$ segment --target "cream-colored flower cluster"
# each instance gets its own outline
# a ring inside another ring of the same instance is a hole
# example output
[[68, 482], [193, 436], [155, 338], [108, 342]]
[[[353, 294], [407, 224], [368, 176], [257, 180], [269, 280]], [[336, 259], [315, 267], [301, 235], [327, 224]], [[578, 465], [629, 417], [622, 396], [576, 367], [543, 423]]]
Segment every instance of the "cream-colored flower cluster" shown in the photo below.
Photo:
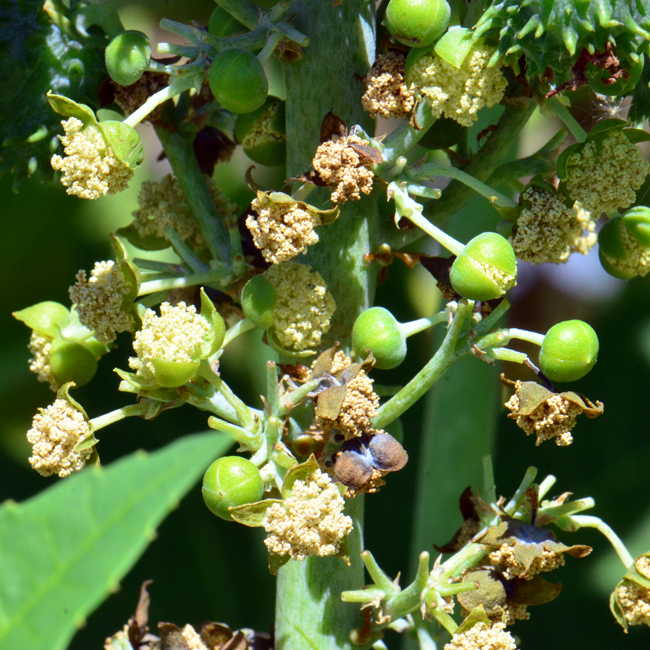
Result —
[[443, 115], [454, 120], [463, 126], [470, 126], [478, 119], [477, 114], [484, 107], [490, 107], [500, 102], [507, 86], [507, 81], [498, 66], [488, 67], [488, 62], [496, 50], [487, 46], [477, 46], [472, 49], [463, 62], [460, 68], [455, 67], [436, 54], [423, 56], [414, 65], [409, 77], [412, 81], [411, 88], [415, 87], [432, 110], [433, 116], [437, 118]]
[[603, 259], [607, 262], [615, 269], [623, 274], [627, 277], [638, 276], [642, 277], [650, 272], [650, 250], [642, 245], [636, 237], [632, 234], [628, 228], [623, 226], [619, 230], [620, 235], [625, 253], [621, 258], [613, 258], [607, 255], [601, 247], [599, 252]]
[[136, 334], [133, 346], [137, 356], [129, 358], [129, 366], [144, 380], [155, 380], [153, 360], [178, 361], [193, 361], [199, 358], [205, 337], [209, 335], [210, 327], [207, 321], [196, 312], [196, 308], [180, 302], [175, 307], [165, 302], [160, 305], [160, 317], [150, 308], [145, 311], [142, 328]]
[[40, 474], [46, 477], [57, 473], [59, 477], [65, 477], [83, 468], [87, 459], [92, 454], [92, 448], [79, 451], [75, 450], [76, 445], [92, 435], [92, 430], [81, 412], [76, 409], [68, 402], [62, 399], [56, 399], [54, 403], [44, 409], [40, 409], [40, 413], [33, 418], [32, 427], [27, 434], [27, 439], [33, 446], [32, 454], [29, 459], [30, 464]]
[[64, 148], [65, 158], [55, 154], [50, 161], [53, 169], [63, 172], [62, 183], [67, 188], [67, 193], [87, 199], [95, 199], [108, 194], [112, 194], [125, 190], [134, 172], [117, 158], [105, 141], [99, 130], [92, 126], [85, 127], [79, 119], [72, 117], [62, 122], [66, 134], [60, 138]]
[[379, 54], [371, 69], [364, 78], [367, 89], [361, 100], [364, 110], [370, 113], [372, 117], [397, 118], [406, 116], [413, 110], [415, 103], [415, 93], [407, 88], [404, 77], [406, 56], [402, 53], [394, 50], [383, 54]]
[[[197, 225], [186, 198], [180, 187], [176, 178], [172, 174], [168, 174], [159, 181], [143, 181], [138, 197], [139, 209], [133, 212], [133, 225], [141, 237], [154, 236], [160, 238], [165, 238], [165, 229], [171, 226], [184, 242], [196, 249], [204, 248], [206, 244], [202, 233]], [[232, 218], [237, 209], [216, 185], [212, 179], [206, 177], [207, 185], [214, 203], [220, 216], [226, 220]]]
[[264, 274], [269, 283], [276, 288], [278, 296], [273, 315], [273, 325], [278, 340], [283, 347], [293, 350], [302, 350], [318, 347], [324, 334], [329, 330], [331, 319], [336, 309], [336, 304], [320, 274], [312, 271], [310, 266], [291, 262], [271, 266]]
[[629, 207], [636, 199], [635, 191], [640, 188], [650, 170], [650, 164], [643, 159], [640, 149], [625, 136], [623, 132], [612, 129], [602, 143], [600, 149], [592, 142], [587, 142], [581, 151], [570, 155], [568, 159], [568, 174], [566, 185], [569, 195], [595, 216], [600, 216], [601, 212], [609, 213]]
[[[338, 417], [334, 420], [324, 420], [322, 424], [328, 429], [337, 428], [343, 433], [346, 439], [358, 437], [372, 430], [371, 421], [377, 414], [380, 398], [374, 391], [373, 386], [374, 380], [370, 379], [364, 370], [361, 370], [357, 376], [349, 381], [345, 385], [346, 390], [344, 399], [341, 405]], [[335, 373], [348, 367], [352, 361], [343, 352], [339, 351], [333, 357], [331, 373]]]
[[50, 362], [51, 342], [47, 339], [38, 335], [32, 331], [28, 348], [32, 356], [29, 362], [30, 371], [35, 373], [39, 382], [43, 382], [48, 383], [51, 390], [56, 391], [59, 387], [50, 367]]
[[530, 206], [523, 209], [517, 221], [515, 233], [509, 240], [518, 258], [533, 264], [546, 263], [558, 264], [567, 262], [571, 254], [577, 252], [586, 255], [597, 242], [596, 225], [590, 214], [577, 203], [569, 209], [559, 197], [540, 187], [528, 187], [521, 198], [530, 202]]
[[[580, 406], [558, 394], [553, 394], [544, 401], [531, 413], [525, 416], [521, 415], [517, 416], [520, 406], [520, 400], [517, 390], [505, 405], [511, 412], [510, 417], [516, 417], [516, 423], [527, 435], [536, 434], [536, 446], [547, 440], [555, 439], [557, 446], [566, 446], [571, 444], [573, 440], [570, 432], [576, 423], [576, 417], [584, 411]], [[521, 382], [517, 381], [517, 386], [521, 385]]]
[[257, 219], [251, 215], [246, 218], [246, 225], [252, 235], [255, 246], [261, 251], [265, 260], [273, 264], [279, 264], [291, 259], [297, 255], [306, 251], [307, 247], [315, 244], [320, 240], [313, 228], [321, 225], [321, 219], [317, 213], [313, 213], [300, 207], [299, 203], [289, 204], [271, 204], [266, 207], [262, 206], [259, 200], [255, 199], [250, 207], [257, 213]]
[[637, 625], [642, 624], [650, 626], [650, 589], [647, 589], [635, 582], [629, 581], [625, 581], [618, 587], [617, 594], [617, 600], [622, 609], [626, 619], [630, 625]]
[[70, 299], [76, 306], [79, 319], [84, 326], [94, 331], [95, 338], [107, 346], [114, 341], [118, 333], [134, 330], [135, 323], [132, 315], [124, 311], [122, 303], [125, 295], [129, 293], [129, 287], [115, 262], [111, 260], [96, 263], [88, 280], [85, 270], [80, 270], [76, 276], [77, 283], [69, 288]]
[[506, 579], [510, 579], [519, 577], [524, 573], [524, 579], [529, 580], [535, 577], [538, 573], [550, 571], [565, 565], [565, 561], [563, 553], [551, 550], [545, 548], [541, 550], [541, 554], [535, 555], [534, 559], [528, 568], [522, 564], [517, 557], [515, 550], [510, 544], [504, 543], [500, 548], [489, 555], [489, 560], [493, 565], [498, 566]]
[[297, 560], [303, 560], [308, 556], [329, 556], [338, 554], [342, 540], [352, 531], [352, 519], [343, 514], [345, 503], [336, 486], [327, 475], [317, 469], [306, 482], [298, 480], [294, 483], [291, 496], [285, 499], [282, 504], [274, 504], [267, 509], [263, 522], [263, 526], [267, 534], [265, 542], [269, 552], [280, 555], [288, 555]]
[[517, 650], [516, 644], [511, 634], [505, 630], [505, 626], [503, 622], [498, 622], [489, 627], [484, 622], [479, 622], [474, 625], [468, 630], [459, 634], [454, 634], [451, 641], [444, 646], [444, 650]]
[[331, 200], [335, 203], [342, 203], [348, 200], [360, 200], [360, 193], [371, 194], [374, 174], [371, 168], [374, 164], [371, 158], [365, 156], [350, 145], [368, 146], [359, 136], [334, 136], [330, 139], [319, 146], [313, 160], [313, 167], [320, 176], [322, 181], [329, 186], [336, 186], [331, 195]]

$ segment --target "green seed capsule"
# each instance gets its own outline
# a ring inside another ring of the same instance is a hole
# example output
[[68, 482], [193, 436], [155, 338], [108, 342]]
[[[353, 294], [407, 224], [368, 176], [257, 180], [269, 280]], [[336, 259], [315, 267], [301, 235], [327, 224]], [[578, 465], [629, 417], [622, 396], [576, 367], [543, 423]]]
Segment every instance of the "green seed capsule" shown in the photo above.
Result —
[[214, 59], [209, 70], [209, 84], [213, 94], [217, 100], [225, 109], [234, 113], [249, 113], [258, 109], [264, 104], [268, 93], [268, 82], [262, 65], [258, 58], [251, 52], [247, 50], [230, 49], [219, 53]]
[[474, 238], [466, 245], [452, 265], [450, 272], [450, 279], [453, 289], [460, 295], [472, 300], [480, 300], [485, 301], [501, 297], [504, 293], [516, 284], [517, 265], [514, 250], [508, 241], [498, 233], [488, 232], [481, 234]]
[[268, 97], [264, 104], [258, 109], [250, 113], [239, 115], [236, 122], [235, 131], [237, 139], [242, 145], [245, 154], [255, 162], [267, 166], [272, 166], [284, 163], [286, 155], [285, 114], [284, 102], [274, 97]]
[[541, 371], [553, 382], [561, 383], [575, 381], [583, 377], [592, 369], [596, 362], [599, 349], [599, 343], [597, 335], [591, 326], [581, 320], [571, 320], [556, 324], [546, 333], [539, 355], [539, 363]]
[[352, 333], [352, 343], [354, 351], [365, 358], [371, 351], [376, 360], [376, 367], [380, 369], [392, 369], [401, 364], [406, 355], [407, 349], [406, 338], [401, 330], [400, 324], [389, 311], [381, 307], [374, 307], [365, 311], [356, 319]]
[[385, 24], [396, 39], [402, 43], [411, 47], [424, 47], [432, 45], [446, 30], [451, 16], [450, 5], [444, 0], [390, 0], [386, 12]]
[[94, 355], [84, 346], [74, 342], [67, 341], [61, 338], [57, 338], [52, 341], [50, 350], [49, 363], [52, 373], [59, 386], [71, 381], [75, 382], [77, 387], [87, 384], [93, 377], [97, 371], [98, 363]]
[[176, 388], [184, 385], [193, 378], [197, 374], [200, 364], [200, 360], [190, 361], [179, 361], [159, 359], [154, 359], [152, 363], [154, 370], [154, 374], [156, 381], [160, 386], [168, 388]]
[[242, 309], [246, 318], [253, 322], [256, 326], [266, 330], [270, 327], [273, 321], [273, 316], [278, 294], [276, 289], [261, 275], [256, 275], [247, 282], [242, 292], [241, 301]]
[[115, 82], [124, 86], [128, 86], [138, 81], [149, 64], [151, 55], [151, 47], [148, 37], [142, 32], [131, 30], [121, 33], [112, 40], [105, 51], [105, 60], [108, 73]]
[[203, 480], [202, 494], [207, 507], [216, 515], [224, 520], [233, 521], [227, 508], [243, 505], [261, 500], [263, 493], [263, 482], [259, 470], [250, 460], [237, 456], [227, 456], [219, 459], [212, 463], [205, 473]]

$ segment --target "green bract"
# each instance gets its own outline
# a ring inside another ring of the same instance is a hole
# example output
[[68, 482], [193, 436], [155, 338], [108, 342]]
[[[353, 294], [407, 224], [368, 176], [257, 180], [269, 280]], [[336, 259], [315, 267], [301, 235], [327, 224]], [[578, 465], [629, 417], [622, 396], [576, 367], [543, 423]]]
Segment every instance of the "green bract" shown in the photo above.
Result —
[[611, 275], [620, 279], [628, 280], [637, 276], [645, 276], [650, 270], [650, 208], [643, 206], [637, 206], [625, 212], [622, 216], [611, 219], [602, 227], [598, 237], [600, 261], [604, 269]]
[[203, 478], [202, 494], [207, 507], [216, 515], [224, 520], [233, 521], [232, 517], [228, 509], [259, 501], [263, 495], [263, 482], [258, 468], [250, 461], [244, 458], [236, 456], [228, 456], [219, 459], [210, 465]]
[[261, 275], [256, 275], [246, 283], [242, 292], [241, 301], [242, 309], [246, 318], [253, 322], [256, 326], [266, 330], [272, 325], [273, 315], [278, 294], [276, 288]]
[[46, 353], [44, 347], [39, 354], [43, 356], [35, 361], [40, 370], [34, 370], [42, 382], [46, 379], [40, 377], [41, 373], [49, 374], [50, 387], [54, 390], [71, 381], [79, 387], [89, 382], [97, 371], [97, 360], [108, 351], [107, 347], [94, 338], [92, 331], [81, 324], [76, 309], [69, 310], [57, 302], [45, 301], [26, 308], [13, 314], [16, 319], [25, 323], [33, 332], [34, 336], [39, 337], [41, 344], [49, 344], [49, 349]]
[[446, 0], [390, 0], [386, 12], [385, 24], [396, 39], [401, 42], [412, 47], [422, 47], [432, 45], [446, 30], [451, 14], [451, 10]]
[[434, 48], [434, 52], [443, 59], [456, 68], [459, 69], [473, 47], [472, 33], [469, 29], [457, 27], [452, 27], [439, 39]]
[[284, 163], [286, 154], [285, 117], [284, 102], [274, 97], [268, 97], [264, 104], [256, 110], [250, 113], [240, 115], [237, 119], [235, 130], [236, 138], [241, 144], [246, 155], [254, 161], [262, 165], [271, 166]]
[[151, 55], [151, 46], [148, 38], [143, 32], [128, 30], [115, 37], [106, 48], [105, 57], [107, 71], [113, 80], [120, 85], [128, 86], [139, 80], [149, 64]]
[[389, 311], [381, 307], [373, 307], [362, 313], [355, 322], [352, 333], [352, 343], [354, 351], [365, 359], [368, 355], [368, 351], [372, 353], [376, 360], [376, 367], [380, 369], [392, 369], [401, 364], [407, 353], [406, 337], [401, 330], [400, 324]]
[[556, 324], [546, 333], [539, 355], [539, 364], [541, 370], [551, 381], [561, 383], [575, 381], [586, 375], [596, 363], [599, 347], [598, 337], [591, 326], [581, 320], [571, 320]]
[[258, 58], [251, 52], [247, 50], [230, 49], [222, 52], [215, 57], [209, 69], [209, 85], [216, 99], [225, 109], [235, 113], [249, 113], [261, 107], [265, 102], [268, 92], [268, 82], [262, 65]]
[[493, 232], [486, 232], [475, 237], [466, 245], [452, 265], [450, 272], [450, 279], [453, 289], [460, 295], [472, 300], [489, 300], [501, 297], [508, 290], [516, 284], [517, 267], [515, 254], [511, 245], [503, 236]]

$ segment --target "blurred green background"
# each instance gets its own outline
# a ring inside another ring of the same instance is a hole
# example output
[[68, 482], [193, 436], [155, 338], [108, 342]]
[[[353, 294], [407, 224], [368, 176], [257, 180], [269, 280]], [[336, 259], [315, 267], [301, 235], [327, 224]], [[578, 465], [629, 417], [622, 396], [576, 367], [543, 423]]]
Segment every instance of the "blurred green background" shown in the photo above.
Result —
[[[513, 295], [510, 325], [542, 332], [561, 319], [580, 318], [592, 324], [600, 336], [601, 352], [595, 371], [571, 388], [605, 404], [605, 414], [595, 421], [580, 420], [574, 431], [574, 444], [562, 449], [549, 442], [538, 448], [501, 410], [496, 437], [495, 467], [498, 492], [509, 497], [530, 464], [539, 468], [539, 479], [550, 473], [559, 477], [553, 495], [570, 490], [577, 498], [593, 496], [598, 506], [592, 513], [603, 518], [623, 537], [634, 555], [650, 549], [650, 398], [650, 278], [621, 283], [600, 272], [596, 251], [586, 258], [575, 259], [561, 269], [522, 268], [520, 284]], [[29, 468], [25, 434], [37, 409], [53, 402], [53, 394], [28, 371], [28, 330], [11, 316], [11, 312], [46, 299], [69, 303], [67, 291], [78, 269], [91, 269], [95, 261], [111, 258], [107, 233], [130, 222], [140, 181], [167, 173], [164, 164], [152, 162], [160, 151], [149, 126], [141, 129], [148, 160], [126, 193], [89, 203], [66, 195], [61, 186], [43, 186], [35, 179], [24, 182], [18, 195], [11, 192], [12, 179], [0, 179], [4, 219], [1, 247], [0, 380], [0, 499], [25, 500], [59, 479], [43, 479]], [[217, 519], [204, 507], [198, 485], [159, 528], [158, 537], [113, 595], [88, 620], [69, 647], [76, 650], [101, 647], [105, 638], [120, 629], [134, 611], [141, 582], [153, 578], [150, 622], [200, 623], [214, 620], [267, 631], [273, 624], [274, 580], [268, 573], [261, 533]], [[583, 561], [568, 557], [566, 566], [547, 577], [565, 586], [557, 601], [531, 609], [531, 619], [513, 626], [525, 650], [542, 650], [549, 646], [630, 649], [650, 646], [650, 629], [633, 629], [625, 636], [608, 611], [608, 595], [623, 569], [600, 534], [589, 530], [559, 537], [568, 544], [583, 543], [594, 546], [594, 553]], [[389, 575], [402, 571], [404, 585], [409, 578], [411, 521], [425, 398], [402, 419], [410, 462], [380, 493], [367, 497], [366, 544]], [[126, 420], [99, 432], [101, 461], [108, 463], [138, 449], [157, 449], [179, 436], [206, 429], [206, 414], [185, 407], [165, 412], [153, 422]], [[391, 309], [401, 321], [430, 314], [440, 302], [434, 280], [420, 268], [412, 272], [396, 261], [378, 291], [377, 303]], [[232, 346], [222, 365], [225, 380], [249, 403], [259, 407], [264, 362], [271, 356], [254, 330]], [[207, 0], [118, 3], [125, 27], [147, 32], [153, 42], [166, 39], [155, 25], [161, 17], [205, 23], [215, 4]], [[117, 392], [119, 380], [112, 368], [126, 368], [130, 347], [128, 334], [120, 336], [118, 349], [102, 359], [96, 379], [73, 394], [92, 418], [131, 401], [131, 396]], [[449, 226], [450, 232], [465, 241], [482, 228], [494, 228], [499, 217], [483, 200], [475, 199]], [[407, 361], [392, 373], [375, 373], [378, 383], [406, 382], [431, 356], [431, 332], [410, 339]], [[529, 154], [554, 132], [546, 119], [536, 115], [519, 142], [519, 154]], [[241, 205], [248, 200], [236, 182], [247, 162], [241, 154], [234, 170], [218, 168], [214, 178]], [[461, 521], [460, 514], [438, 529], [432, 543], [445, 544]], [[467, 475], [466, 463], [450, 468], [445, 458], [435, 458], [432, 467]], [[259, 180], [279, 187], [283, 170], [270, 169]], [[485, 386], [473, 386], [472, 391], [494, 390], [497, 367]], [[400, 640], [390, 632], [385, 640], [390, 648], [398, 648]], [[483, 117], [475, 132], [495, 119], [495, 112]], [[518, 368], [509, 370], [510, 376], [532, 379]], [[456, 511], [455, 502], [435, 507]]]

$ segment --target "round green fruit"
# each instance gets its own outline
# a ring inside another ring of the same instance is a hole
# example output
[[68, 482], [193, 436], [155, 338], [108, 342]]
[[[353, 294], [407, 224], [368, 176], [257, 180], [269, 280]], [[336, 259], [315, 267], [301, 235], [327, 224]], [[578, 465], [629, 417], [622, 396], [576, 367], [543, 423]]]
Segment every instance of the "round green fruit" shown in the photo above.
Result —
[[217, 6], [210, 16], [208, 24], [208, 31], [214, 36], [220, 38], [226, 38], [235, 34], [246, 31], [245, 26], [240, 23], [225, 10], [221, 7]]
[[259, 470], [250, 460], [237, 456], [227, 456], [219, 459], [212, 463], [206, 472], [203, 479], [202, 494], [207, 507], [216, 515], [224, 520], [233, 521], [228, 508], [243, 505], [261, 500], [264, 486]]
[[452, 265], [450, 272], [450, 279], [453, 289], [460, 295], [472, 300], [486, 301], [501, 297], [508, 290], [516, 284], [517, 267], [515, 253], [509, 242], [500, 234], [493, 232], [487, 232], [479, 235], [471, 240], [460, 253]]
[[241, 301], [242, 309], [245, 317], [254, 323], [256, 326], [266, 330], [272, 325], [273, 319], [273, 315], [278, 295], [276, 288], [262, 275], [256, 275], [247, 282], [242, 292]]
[[97, 370], [98, 363], [94, 355], [83, 345], [56, 337], [52, 342], [50, 350], [49, 363], [51, 371], [59, 386], [71, 381], [75, 382], [77, 387], [87, 384], [94, 376]]
[[599, 342], [596, 333], [591, 326], [581, 320], [571, 320], [556, 324], [546, 333], [539, 355], [539, 364], [541, 370], [547, 378], [554, 382], [560, 383], [576, 381], [584, 376], [592, 369], [596, 362], [599, 349]]
[[376, 367], [380, 369], [392, 369], [401, 364], [405, 357], [407, 351], [406, 336], [402, 333], [400, 324], [389, 311], [381, 307], [374, 307], [365, 311], [356, 319], [352, 333], [352, 345], [356, 353], [365, 358], [370, 351], [376, 359]]
[[123, 86], [131, 85], [140, 79], [149, 64], [151, 55], [151, 47], [148, 37], [142, 32], [131, 30], [120, 33], [111, 41], [105, 51], [105, 60], [108, 73], [115, 82]]
[[432, 45], [446, 30], [450, 20], [451, 12], [449, 4], [444, 0], [390, 0], [386, 12], [385, 24], [393, 36], [402, 43], [411, 47], [424, 47]]
[[247, 50], [230, 49], [219, 53], [214, 59], [210, 67], [208, 77], [211, 90], [218, 102], [228, 111], [239, 114], [253, 112], [262, 106], [267, 98], [269, 85], [262, 65], [258, 58], [251, 52]]

